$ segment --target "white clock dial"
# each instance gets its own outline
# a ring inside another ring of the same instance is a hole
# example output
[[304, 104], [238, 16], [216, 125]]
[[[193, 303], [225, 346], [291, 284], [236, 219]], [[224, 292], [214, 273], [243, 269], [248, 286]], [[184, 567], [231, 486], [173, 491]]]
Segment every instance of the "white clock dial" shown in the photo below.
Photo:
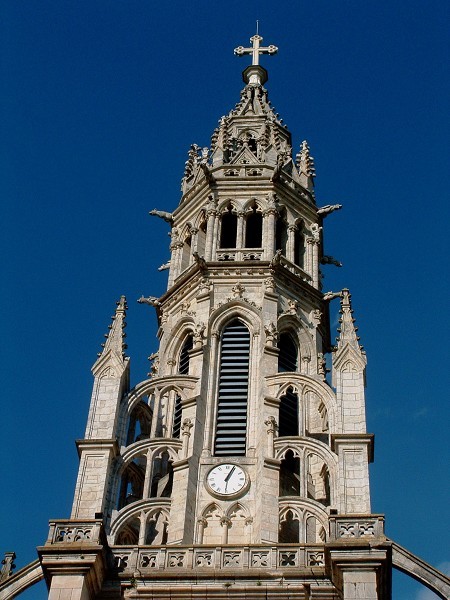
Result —
[[221, 495], [230, 496], [240, 493], [246, 486], [248, 481], [248, 477], [243, 469], [237, 465], [229, 463], [225, 463], [220, 465], [219, 465], [210, 470], [207, 476], [207, 485], [213, 493]]

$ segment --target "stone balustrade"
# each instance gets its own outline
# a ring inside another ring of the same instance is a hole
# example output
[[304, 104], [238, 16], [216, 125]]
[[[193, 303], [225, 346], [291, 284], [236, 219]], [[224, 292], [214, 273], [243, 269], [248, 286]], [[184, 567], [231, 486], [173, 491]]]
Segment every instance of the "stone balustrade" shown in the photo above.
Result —
[[138, 572], [143, 575], [153, 572], [193, 571], [218, 569], [222, 570], [231, 569], [235, 570], [274, 569], [300, 569], [323, 568], [325, 564], [323, 545], [306, 545], [252, 546], [172, 546], [139, 548], [135, 547], [120, 547], [116, 546], [111, 548], [117, 571], [126, 575], [132, 575]]
[[88, 520], [79, 520], [73, 519], [71, 520], [59, 520], [51, 521], [46, 545], [61, 544], [81, 544], [85, 543], [92, 544], [103, 544], [102, 519]]
[[384, 530], [384, 515], [371, 514], [373, 515], [348, 515], [330, 516], [329, 520], [330, 528], [330, 541], [346, 541], [344, 540], [353, 541], [357, 539], [367, 541], [371, 539], [385, 539]]

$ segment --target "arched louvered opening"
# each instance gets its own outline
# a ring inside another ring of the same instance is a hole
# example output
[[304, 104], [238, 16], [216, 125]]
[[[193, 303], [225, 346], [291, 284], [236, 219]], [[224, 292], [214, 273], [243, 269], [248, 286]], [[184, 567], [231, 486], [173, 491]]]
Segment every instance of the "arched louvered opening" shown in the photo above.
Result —
[[286, 248], [288, 237], [288, 225], [285, 214], [285, 210], [281, 212], [276, 222], [276, 250], [282, 250], [282, 255], [286, 256]]
[[186, 338], [184, 342], [180, 353], [178, 373], [185, 375], [189, 374], [190, 356], [189, 352], [193, 349], [193, 338], [191, 333]]
[[182, 415], [182, 402], [181, 397], [177, 395], [175, 398], [174, 411], [173, 417], [172, 438], [180, 438], [181, 429]]
[[171, 497], [173, 485], [173, 468], [168, 451], [162, 452], [160, 457], [156, 457], [153, 461], [151, 489], [150, 497]]
[[234, 213], [231, 205], [230, 204], [226, 211], [222, 214], [221, 223], [221, 229], [220, 248], [236, 248], [237, 228], [237, 215]]
[[279, 529], [279, 543], [299, 543], [299, 530], [300, 524], [297, 513], [296, 515], [292, 510], [288, 510], [281, 521]]
[[280, 334], [278, 344], [279, 351], [278, 366], [278, 372], [296, 372], [298, 367], [298, 348], [291, 334], [286, 332]]
[[304, 237], [301, 230], [302, 226], [301, 227], [301, 223], [297, 228], [294, 233], [294, 261], [299, 267], [304, 268], [304, 255], [305, 251], [304, 242]]
[[131, 503], [142, 499], [143, 493], [146, 465], [146, 457], [140, 456], [128, 464], [123, 473], [121, 479], [121, 484], [119, 493], [118, 506], [119, 510]]
[[292, 450], [288, 450], [280, 465], [279, 480], [279, 496], [300, 496], [300, 462], [299, 458], [295, 456]]
[[280, 398], [279, 419], [279, 437], [290, 436], [298, 436], [299, 432], [298, 396], [292, 388], [288, 388], [287, 393]]
[[220, 358], [220, 364], [217, 415], [215, 445], [215, 455], [242, 456], [246, 454], [246, 431], [249, 369], [250, 337], [248, 329], [239, 319], [235, 319], [224, 328], [222, 335]]
[[245, 248], [262, 248], [262, 238], [263, 220], [262, 213], [256, 210], [258, 205], [254, 204], [252, 210], [248, 214], [246, 218]]

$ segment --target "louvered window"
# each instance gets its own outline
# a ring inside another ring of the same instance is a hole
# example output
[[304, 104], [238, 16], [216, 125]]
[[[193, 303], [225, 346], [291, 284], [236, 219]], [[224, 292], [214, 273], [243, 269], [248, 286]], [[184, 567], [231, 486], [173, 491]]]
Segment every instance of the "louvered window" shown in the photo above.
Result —
[[280, 397], [279, 420], [279, 436], [299, 436], [298, 417], [298, 396], [290, 387], [284, 396]]
[[240, 320], [236, 319], [227, 325], [223, 331], [221, 345], [217, 416], [215, 446], [215, 455], [243, 456], [246, 452], [246, 431], [250, 345], [250, 335], [248, 329]]
[[179, 374], [189, 374], [189, 366], [190, 358], [189, 351], [192, 350], [193, 342], [192, 335], [189, 335], [186, 339], [181, 350], [179, 362]]
[[177, 395], [175, 399], [174, 414], [173, 419], [172, 438], [180, 438], [181, 425], [182, 415], [182, 405], [180, 396]]
[[297, 361], [298, 351], [297, 346], [292, 337], [289, 333], [282, 333], [279, 338], [278, 346], [279, 350], [278, 368], [278, 372], [293, 372], [297, 371]]

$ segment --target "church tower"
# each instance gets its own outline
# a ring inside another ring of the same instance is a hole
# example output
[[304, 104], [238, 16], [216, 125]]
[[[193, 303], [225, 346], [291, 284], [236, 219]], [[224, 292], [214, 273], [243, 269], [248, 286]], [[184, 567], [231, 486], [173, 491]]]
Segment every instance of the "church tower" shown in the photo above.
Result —
[[[266, 70], [259, 64], [260, 54], [276, 54], [276, 46], [261, 47], [262, 37], [254, 35], [251, 48], [237, 47], [235, 55], [252, 55], [252, 64], [243, 71], [244, 86], [235, 109], [220, 119], [209, 148], [191, 145], [182, 180], [182, 199], [173, 212], [154, 209], [149, 213], [165, 221], [171, 236], [167, 291], [160, 297], [141, 297], [139, 302], [153, 306], [157, 316], [159, 346], [148, 379], [130, 388], [130, 362], [125, 354], [124, 333], [127, 304], [125, 297], [119, 299], [103, 349], [93, 367], [94, 383], [85, 437], [77, 442], [80, 464], [70, 519], [51, 521], [48, 541], [38, 549], [51, 600], [170, 599], [389, 599], [391, 585], [392, 543], [384, 537], [384, 516], [371, 513], [368, 464], [373, 460], [373, 435], [366, 431], [364, 386], [366, 357], [357, 335], [349, 289], [323, 293], [321, 272], [341, 264], [324, 251], [325, 224], [342, 205], [322, 205], [314, 196], [314, 161], [304, 140], [295, 151], [290, 134], [268, 99]], [[340, 302], [340, 324], [336, 346], [330, 341], [329, 306]]]

